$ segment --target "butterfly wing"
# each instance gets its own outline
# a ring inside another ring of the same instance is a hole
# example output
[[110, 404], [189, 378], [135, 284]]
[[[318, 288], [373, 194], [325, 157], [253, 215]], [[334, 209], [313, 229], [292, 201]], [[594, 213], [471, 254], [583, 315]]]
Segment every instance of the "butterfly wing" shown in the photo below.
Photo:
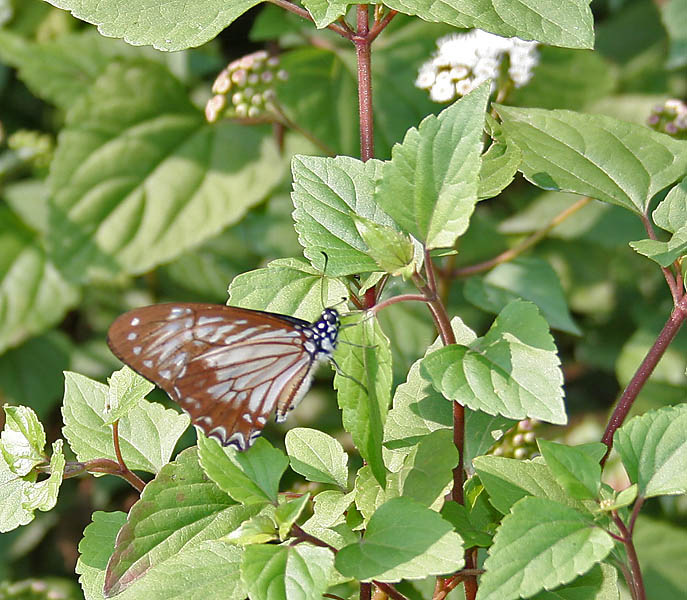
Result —
[[278, 420], [284, 420], [287, 411], [307, 392], [315, 360], [304, 348], [306, 340], [302, 331], [310, 325], [299, 319], [257, 311], [219, 305], [186, 303], [182, 304], [161, 304], [136, 309], [118, 317], [108, 331], [108, 343], [114, 354], [133, 369], [160, 387], [189, 414], [194, 424], [224, 445], [234, 445], [240, 450], [247, 449], [260, 434], [275, 406]]

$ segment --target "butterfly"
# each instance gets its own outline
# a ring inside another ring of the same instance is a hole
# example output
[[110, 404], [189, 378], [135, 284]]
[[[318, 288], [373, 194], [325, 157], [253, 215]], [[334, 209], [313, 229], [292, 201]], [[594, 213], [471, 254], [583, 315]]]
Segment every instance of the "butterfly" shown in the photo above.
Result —
[[108, 330], [108, 344], [114, 354], [131, 368], [160, 387], [191, 416], [193, 424], [225, 446], [230, 445], [241, 451], [248, 449], [260, 435], [271, 413], [276, 410], [276, 421], [281, 423], [308, 391], [315, 368], [322, 361], [332, 361], [340, 327], [339, 312], [329, 307], [312, 323], [292, 316], [222, 305], [195, 303], [167, 303], [137, 308], [118, 317]]

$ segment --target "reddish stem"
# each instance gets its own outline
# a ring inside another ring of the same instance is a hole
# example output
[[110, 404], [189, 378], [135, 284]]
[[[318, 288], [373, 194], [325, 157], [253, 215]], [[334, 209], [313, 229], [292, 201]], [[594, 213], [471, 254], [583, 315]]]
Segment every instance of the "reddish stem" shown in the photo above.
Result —
[[[312, 22], [313, 18], [308, 11], [288, 0], [266, 0], [269, 2]], [[353, 34], [347, 26], [346, 28], [337, 23], [332, 23], [326, 27], [349, 40], [353, 38]]]
[[[665, 279], [671, 291], [671, 294], [675, 305], [681, 300], [681, 290], [673, 273], [666, 267], [661, 267]], [[657, 240], [656, 235], [651, 222], [647, 215], [644, 214], [640, 217], [650, 239]]]
[[357, 5], [357, 30], [353, 40], [355, 45], [358, 68], [359, 121], [360, 131], [361, 160], [366, 161], [374, 156], [374, 136], [372, 102], [371, 57], [371, 44], [369, 24], [369, 5]]
[[369, 35], [369, 41], [372, 42], [386, 27], [391, 21], [399, 12], [392, 10], [385, 15], [383, 19], [374, 23]]
[[621, 518], [618, 516], [617, 512], [613, 511], [613, 519], [620, 532], [623, 537], [623, 541], [628, 559], [630, 573], [631, 579], [628, 583], [632, 591], [633, 600], [646, 600], [646, 594], [644, 586], [639, 562], [633, 542], [632, 535], [628, 530]]
[[635, 400], [669, 345], [677, 334], [687, 315], [687, 294], [678, 303], [653, 345], [623, 392], [611, 416], [601, 441], [607, 446], [607, 451], [601, 461], [603, 467], [612, 447], [614, 433], [623, 423]]

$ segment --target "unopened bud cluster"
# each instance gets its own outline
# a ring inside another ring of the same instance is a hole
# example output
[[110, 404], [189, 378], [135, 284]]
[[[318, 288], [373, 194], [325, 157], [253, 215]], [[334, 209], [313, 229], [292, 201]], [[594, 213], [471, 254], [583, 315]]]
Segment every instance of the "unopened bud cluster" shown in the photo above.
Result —
[[428, 90], [431, 99], [436, 102], [447, 102], [467, 94], [488, 79], [492, 79], [492, 92], [496, 87], [496, 82], [501, 72], [501, 65], [505, 58], [509, 58], [508, 77], [512, 85], [519, 88], [529, 82], [533, 74], [533, 70], [540, 60], [536, 42], [524, 41], [518, 38], [506, 38], [477, 29], [467, 33], [453, 34], [440, 38], [437, 42], [438, 50], [433, 54], [432, 58], [421, 66], [415, 83], [416, 87]]
[[668, 99], [663, 104], [659, 104], [654, 107], [647, 121], [649, 126], [657, 131], [668, 134], [679, 139], [687, 139], [687, 104], [677, 99]]
[[503, 436], [497, 445], [494, 446], [489, 453], [496, 456], [500, 456], [522, 460], [531, 458], [540, 453], [536, 441], [536, 435], [535, 430], [539, 422], [533, 419], [526, 419], [520, 421]]
[[288, 76], [285, 70], [279, 68], [280, 62], [278, 56], [271, 56], [265, 51], [258, 51], [231, 62], [217, 77], [212, 88], [214, 95], [206, 104], [205, 112], [208, 122], [216, 122], [221, 116], [244, 118], [258, 118], [269, 110], [271, 101], [274, 97], [273, 87], [275, 80], [286, 80]]

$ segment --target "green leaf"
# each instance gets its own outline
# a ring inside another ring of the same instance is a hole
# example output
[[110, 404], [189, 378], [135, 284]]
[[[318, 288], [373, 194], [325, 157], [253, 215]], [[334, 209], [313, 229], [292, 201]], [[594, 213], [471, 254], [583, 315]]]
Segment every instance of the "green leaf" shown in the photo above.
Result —
[[599, 115], [589, 115], [563, 110], [523, 109], [498, 105], [497, 110], [502, 117], [505, 132], [523, 150], [523, 162], [521, 169], [526, 178], [543, 189], [572, 192], [621, 206], [639, 215], [644, 214], [651, 199], [655, 194], [684, 175], [687, 165], [687, 141], [680, 141], [642, 126]]
[[666, 242], [648, 239], [635, 241], [630, 242], [630, 245], [636, 252], [649, 258], [663, 267], [667, 267], [680, 258], [687, 254], [687, 226], [677, 230], [670, 240]]
[[261, 544], [276, 540], [279, 538], [277, 526], [275, 519], [276, 508], [271, 504], [266, 504], [258, 514], [245, 521], [236, 529], [227, 535], [224, 540], [241, 546], [245, 546], [253, 544]]
[[[162, 405], [141, 400], [138, 405], [130, 410], [119, 422], [119, 435], [121, 452], [125, 462], [130, 469], [156, 473], [168, 462], [179, 438], [190, 423], [189, 417], [172, 409], [165, 409]], [[109, 387], [77, 373], [65, 372], [65, 390], [62, 414], [64, 422], [63, 433], [80, 462], [102, 458], [117, 459], [113, 444], [111, 427], [104, 422]]]
[[292, 258], [275, 260], [269, 263], [266, 268], [258, 269], [241, 274], [234, 278], [229, 287], [231, 305], [285, 314], [312, 321], [317, 318], [325, 307], [335, 305], [348, 296], [348, 291], [345, 285], [336, 279], [329, 278], [311, 267], [305, 260]]
[[246, 452], [238, 452], [234, 447], [223, 447], [215, 440], [199, 435], [198, 443], [200, 462], [203, 469], [213, 481], [236, 501], [246, 504], [276, 502], [280, 478], [289, 464], [288, 458], [279, 450], [271, 446], [264, 438], [259, 438]]
[[24, 406], [14, 406], [4, 405], [5, 425], [0, 438], [0, 450], [11, 471], [20, 476], [26, 475], [37, 465], [43, 463], [46, 459], [44, 451], [46, 440], [44, 428], [31, 408]]
[[409, 236], [399, 232], [388, 226], [378, 224], [368, 219], [356, 216], [354, 220], [357, 229], [369, 249], [368, 253], [378, 265], [381, 270], [395, 276], [401, 276], [405, 279], [409, 279], [418, 268], [414, 261], [415, 248]]
[[407, 132], [402, 144], [393, 147], [391, 161], [384, 163], [381, 180], [375, 191], [375, 199], [400, 227], [422, 242], [429, 248], [450, 247], [467, 228], [477, 200], [481, 159], [482, 138], [489, 87], [484, 84], [443, 111], [438, 116], [430, 115], [423, 120], [417, 129], [413, 128]]
[[573, 497], [583, 499], [588, 498], [592, 499], [598, 496], [601, 480], [601, 466], [599, 462], [606, 449], [604, 444], [594, 444], [595, 448], [601, 448], [601, 456], [592, 456], [579, 447], [574, 447], [539, 439], [537, 441], [540, 450], [550, 470], [562, 487], [568, 491]]
[[384, 487], [386, 474], [382, 456], [382, 446], [383, 430], [389, 405], [392, 373], [389, 342], [380, 327], [376, 318], [365, 316], [359, 323], [342, 331], [335, 357], [343, 375], [337, 372], [334, 379], [334, 387], [337, 391], [337, 400], [342, 411], [343, 427], [351, 434], [357, 449], [370, 466], [378, 482]]
[[555, 478], [547, 466], [537, 462], [519, 460], [493, 456], [481, 456], [473, 459], [473, 464], [480, 479], [489, 494], [491, 503], [501, 514], [507, 514], [515, 503], [523, 497], [532, 496], [548, 499], [583, 512], [587, 506], [597, 509], [596, 503], [585, 503], [572, 497]]
[[618, 572], [616, 568], [606, 563], [601, 563], [596, 565], [586, 573], [569, 583], [549, 591], [543, 591], [530, 598], [534, 600], [620, 600], [618, 578]]
[[639, 484], [639, 496], [645, 498], [670, 494], [683, 494], [687, 492], [687, 411], [687, 405], [683, 404], [673, 407], [665, 407], [634, 418], [617, 430], [614, 436], [614, 447], [619, 454], [626, 469], [631, 482]]
[[341, 2], [334, 0], [303, 0], [302, 4], [305, 6], [312, 17], [317, 28], [322, 28], [332, 23], [345, 14], [348, 8], [349, 2], [345, 1]]
[[42, 481], [35, 483], [31, 486], [26, 488], [24, 495], [25, 499], [22, 503], [22, 508], [29, 511], [38, 510], [45, 511], [49, 511], [56, 505], [59, 489], [62, 483], [65, 464], [65, 459], [62, 448], [63, 444], [63, 440], [56, 440], [52, 446], [52, 454], [50, 464], [50, 474], [48, 478]]
[[152, 63], [117, 63], [111, 64], [68, 111], [66, 126], [61, 132], [49, 179], [51, 191], [51, 231], [49, 239], [53, 259], [71, 277], [80, 281], [126, 272], [132, 274], [144, 273], [208, 239], [241, 218], [249, 207], [263, 199], [282, 176], [282, 162], [266, 128], [245, 127], [229, 122], [213, 125], [205, 124], [201, 112], [191, 103], [185, 90], [163, 67]]
[[522, 159], [522, 153], [512, 140], [506, 140], [506, 143], [494, 142], [482, 156], [482, 161], [479, 174], [478, 201], [494, 197], [501, 193], [513, 180]]
[[32, 521], [34, 517], [33, 512], [25, 509], [22, 504], [27, 490], [32, 486], [32, 478], [28, 475], [26, 479], [12, 472], [2, 454], [0, 452], [0, 533], [4, 533], [12, 530], [22, 525], [25, 525]]
[[305, 428], [295, 428], [288, 431], [285, 438], [285, 443], [292, 469], [311, 481], [337, 485], [342, 488], [346, 488], [348, 480], [348, 457], [340, 443], [335, 439], [323, 432], [317, 430]]
[[296, 546], [284, 546], [264, 545], [252, 546], [246, 549], [241, 566], [241, 576], [250, 600], [270, 600], [274, 599], [293, 600], [319, 600], [327, 588], [335, 557], [329, 549], [300, 544]]
[[457, 401], [473, 409], [514, 419], [533, 418], [557, 424], [565, 424], [567, 419], [562, 400], [562, 375], [556, 349], [546, 323], [533, 304], [516, 300], [507, 305], [501, 312], [486, 335], [467, 347], [455, 345], [442, 348], [427, 355], [422, 364], [425, 376], [430, 378], [434, 387], [448, 399]]
[[672, 1], [657, 6], [661, 12], [661, 19], [667, 31], [670, 44], [669, 49], [669, 54], [666, 67], [672, 69], [683, 67], [687, 64], [687, 33], [685, 30], [684, 24], [687, 18], [687, 2], [684, 0], [670, 0]]
[[493, 0], [482, 0], [477, 3], [471, 0], [448, 0], [438, 3], [427, 0], [384, 0], [385, 5], [400, 12], [411, 15], [416, 15], [425, 20], [445, 23], [460, 28], [479, 28], [506, 37], [519, 37], [527, 40], [534, 39], [546, 44], [579, 48], [592, 48], [594, 39], [593, 18], [587, 0], [567, 0], [563, 3], [552, 0], [540, 0], [535, 3], [519, 0], [508, 4], [508, 8]]
[[199, 547], [200, 543], [206, 540], [215, 540], [226, 535], [237, 528], [244, 521], [257, 514], [260, 506], [247, 506], [237, 505], [204, 474], [200, 467], [195, 449], [188, 449], [179, 454], [175, 461], [165, 466], [153, 481], [147, 484], [139, 500], [130, 510], [127, 521], [117, 537], [117, 546], [107, 566], [105, 581], [105, 593], [109, 596], [117, 595], [151, 570], [169, 567], [168, 561], [173, 561], [176, 555], [183, 556], [186, 550]]
[[[354, 500], [355, 490], [347, 494], [333, 490], [326, 490], [315, 495], [314, 502], [313, 515], [301, 526], [305, 531], [339, 549], [345, 546], [358, 541], [358, 535], [352, 531], [350, 526], [347, 522], [347, 518], [358, 511], [349, 507]], [[344, 514], [348, 510], [348, 516]]]
[[420, 579], [430, 575], [448, 574], [460, 569], [464, 564], [462, 538], [453, 531], [453, 527], [437, 513], [407, 498], [395, 498], [380, 506], [369, 521], [363, 540], [359, 543], [345, 547], [336, 555], [336, 567], [343, 574], [361, 580], [396, 581], [400, 579]]
[[124, 367], [118, 371], [114, 372], [108, 380], [108, 395], [107, 402], [104, 413], [105, 418], [104, 423], [110, 425], [121, 418], [128, 413], [131, 408], [135, 406], [149, 393], [156, 387], [156, 386], [126, 366]]
[[[368, 247], [355, 225], [355, 217], [363, 217], [383, 225], [394, 225], [391, 220], [373, 200], [375, 184], [379, 177], [382, 163], [373, 159], [364, 163], [350, 157], [343, 156], [332, 158], [299, 155], [292, 159], [293, 187], [292, 198], [295, 208], [293, 215], [297, 232], [306, 257], [323, 272], [331, 276], [347, 275], [362, 272], [379, 270], [377, 263], [368, 254]], [[324, 254], [328, 257], [326, 264]]]
[[78, 291], [67, 283], [49, 259], [37, 236], [4, 205], [0, 205], [0, 308], [0, 352], [17, 345], [32, 336], [41, 333], [61, 320], [68, 309], [78, 301]]
[[470, 511], [464, 506], [452, 501], [444, 503], [441, 512], [442, 517], [453, 525], [455, 530], [460, 534], [466, 547], [472, 547], [476, 546], [487, 547], [491, 546], [493, 534], [492, 536], [477, 525], [473, 523], [470, 517]]
[[96, 0], [49, 0], [51, 5], [70, 11], [73, 16], [98, 26], [98, 31], [104, 36], [121, 38], [133, 45], [152, 45], [159, 50], [174, 51], [202, 45], [216, 37], [222, 30], [249, 9], [258, 4], [260, 0], [234, 0], [229, 4], [216, 0], [208, 0], [203, 2], [190, 4], [181, 0], [176, 0], [166, 3], [163, 10], [154, 5], [142, 4], [136, 0], [118, 0], [104, 4]]
[[607, 501], [601, 501], [599, 509], [605, 512], [616, 511], [630, 505], [636, 500], [638, 493], [638, 488], [637, 484], [633, 484], [620, 492], [611, 499]]
[[606, 557], [613, 548], [614, 542], [610, 535], [600, 528], [594, 526], [589, 517], [571, 508], [543, 498], [528, 497], [521, 500], [512, 507], [510, 514], [505, 517], [497, 533], [484, 565], [486, 571], [480, 580], [478, 599], [495, 598], [510, 600], [531, 596], [543, 589], [551, 589], [574, 580], [578, 576], [586, 572]]
[[482, 278], [472, 277], [467, 282], [463, 291], [467, 300], [477, 307], [497, 314], [513, 299], [520, 298], [535, 303], [552, 328], [581, 336], [581, 331], [570, 315], [565, 296], [558, 276], [548, 262], [538, 258], [521, 257], [514, 260], [497, 266]]
[[286, 539], [293, 525], [302, 513], [310, 498], [309, 492], [297, 498], [280, 504], [276, 511], [275, 516], [279, 530], [279, 535], [282, 540]]
[[[242, 550], [225, 542], [207, 539], [196, 544], [188, 544], [176, 554], [149, 569], [144, 577], [137, 579], [127, 589], [117, 596], [118, 600], [134, 600], [142, 598], [172, 600], [199, 596], [206, 600], [240, 600], [245, 597], [245, 590], [240, 580], [240, 565]], [[91, 523], [84, 532], [84, 536], [79, 545], [80, 556], [76, 569], [86, 600], [104, 600], [103, 587], [107, 562], [114, 549], [115, 539], [120, 528], [126, 522], [126, 514], [95, 512]]]
[[459, 455], [454, 443], [452, 431], [442, 429], [431, 433], [423, 437], [407, 456], [399, 473], [399, 478], [402, 496], [414, 500], [423, 505], [430, 507], [438, 500], [443, 503], [444, 491], [452, 486], [453, 478], [452, 470], [458, 463]]

